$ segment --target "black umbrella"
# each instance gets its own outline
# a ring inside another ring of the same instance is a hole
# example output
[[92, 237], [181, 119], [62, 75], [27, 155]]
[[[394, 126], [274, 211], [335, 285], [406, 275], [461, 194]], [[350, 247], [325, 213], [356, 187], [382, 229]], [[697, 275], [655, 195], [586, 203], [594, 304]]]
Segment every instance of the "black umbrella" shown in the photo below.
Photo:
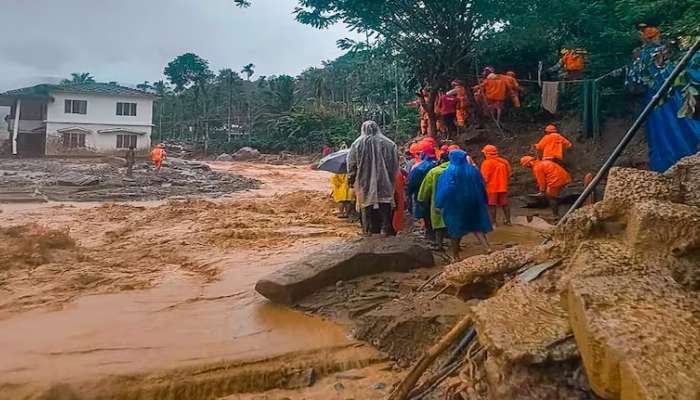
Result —
[[318, 169], [336, 174], [342, 174], [347, 173], [347, 155], [350, 149], [344, 149], [328, 155], [320, 160], [318, 165]]

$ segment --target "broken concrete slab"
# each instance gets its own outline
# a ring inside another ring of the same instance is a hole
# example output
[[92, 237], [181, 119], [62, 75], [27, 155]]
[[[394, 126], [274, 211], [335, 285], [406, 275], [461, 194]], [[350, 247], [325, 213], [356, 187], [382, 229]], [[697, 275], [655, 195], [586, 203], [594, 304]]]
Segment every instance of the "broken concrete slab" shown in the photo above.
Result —
[[256, 291], [274, 302], [288, 304], [292, 304], [324, 287], [333, 285], [337, 282], [352, 279], [360, 276], [392, 271], [397, 272], [406, 272], [412, 269], [433, 266], [434, 262], [432, 254], [426, 247], [405, 237], [370, 237], [337, 244], [323, 251], [292, 262], [281, 269], [258, 281], [256, 285]]

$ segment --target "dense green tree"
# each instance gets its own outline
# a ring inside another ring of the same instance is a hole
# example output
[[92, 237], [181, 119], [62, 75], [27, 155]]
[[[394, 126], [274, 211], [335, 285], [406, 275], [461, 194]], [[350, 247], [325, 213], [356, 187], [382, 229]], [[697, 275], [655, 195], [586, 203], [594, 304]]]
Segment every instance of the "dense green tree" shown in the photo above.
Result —
[[164, 74], [175, 87], [176, 92], [181, 92], [186, 88], [194, 84], [201, 84], [212, 78], [213, 74], [209, 68], [208, 62], [195, 54], [191, 53], [186, 53], [177, 57], [166, 66], [164, 70]]
[[[414, 82], [426, 87], [430, 94], [429, 101], [424, 105], [432, 121], [430, 132], [435, 133], [435, 114], [433, 106], [439, 88], [446, 85], [451, 77], [465, 75], [465, 61], [469, 60], [477, 40], [503, 23], [501, 13], [513, 3], [500, 0], [427, 0], [409, 1], [387, 0], [300, 0], [295, 12], [296, 18], [299, 22], [319, 28], [326, 28], [341, 21], [356, 32], [363, 33], [376, 41], [386, 43], [406, 70], [411, 71]], [[244, 7], [250, 6], [250, 1], [235, 1], [237, 5]], [[351, 42], [346, 40], [340, 43], [350, 47]]]

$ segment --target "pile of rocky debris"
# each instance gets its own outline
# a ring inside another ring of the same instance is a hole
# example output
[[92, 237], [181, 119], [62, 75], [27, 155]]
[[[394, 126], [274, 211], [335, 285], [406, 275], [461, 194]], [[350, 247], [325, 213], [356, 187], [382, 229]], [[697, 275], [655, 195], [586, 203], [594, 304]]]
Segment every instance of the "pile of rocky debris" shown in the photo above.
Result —
[[0, 201], [6, 202], [17, 201], [103, 201], [126, 200], [152, 200], [201, 194], [205, 194], [209, 197], [216, 197], [237, 191], [257, 188], [260, 183], [256, 180], [229, 173], [214, 171], [205, 163], [177, 158], [168, 158], [159, 174], [154, 172], [152, 166], [146, 162], [138, 162], [134, 167], [132, 176], [127, 176], [124, 159], [116, 157], [82, 159], [0, 159]]
[[465, 360], [466, 367], [459, 376], [448, 379], [445, 387], [462, 394], [454, 399], [594, 399], [700, 399], [700, 263], [700, 154], [683, 159], [665, 174], [633, 169], [614, 168], [610, 173], [603, 201], [577, 211], [555, 230], [551, 241], [527, 252], [510, 249], [487, 256], [479, 256], [448, 266], [442, 276], [442, 282], [456, 288], [455, 292], [467, 298], [475, 284], [495, 288], [488, 298], [473, 305], [467, 316], [473, 323], [479, 344], [485, 351], [481, 358]]

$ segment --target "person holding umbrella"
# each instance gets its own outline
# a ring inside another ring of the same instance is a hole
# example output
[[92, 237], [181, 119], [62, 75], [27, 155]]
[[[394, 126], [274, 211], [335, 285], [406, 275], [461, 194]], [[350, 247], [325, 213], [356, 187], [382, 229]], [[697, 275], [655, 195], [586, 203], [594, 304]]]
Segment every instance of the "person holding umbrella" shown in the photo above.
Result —
[[361, 135], [351, 144], [347, 158], [348, 183], [354, 188], [362, 218], [363, 230], [364, 234], [381, 233], [388, 236], [392, 234], [392, 210], [395, 206], [394, 194], [396, 174], [399, 169], [398, 149], [395, 143], [382, 134], [380, 127], [373, 121], [365, 121], [361, 128]]

